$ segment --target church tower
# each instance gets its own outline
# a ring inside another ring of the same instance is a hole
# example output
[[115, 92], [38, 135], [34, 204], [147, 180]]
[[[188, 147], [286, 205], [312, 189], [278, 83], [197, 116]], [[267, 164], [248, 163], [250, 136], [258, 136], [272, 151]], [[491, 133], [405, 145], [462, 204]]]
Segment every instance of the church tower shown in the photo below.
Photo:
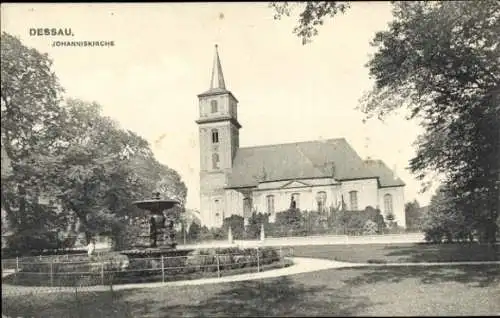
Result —
[[239, 130], [241, 126], [237, 119], [237, 100], [234, 96], [226, 87], [217, 46], [215, 44], [215, 54], [209, 91], [199, 94], [199, 119], [195, 121], [199, 127], [200, 163], [200, 211], [204, 224], [208, 227], [221, 227], [224, 217], [228, 217], [226, 209], [225, 191], [228, 175], [231, 171], [234, 157], [239, 146]]

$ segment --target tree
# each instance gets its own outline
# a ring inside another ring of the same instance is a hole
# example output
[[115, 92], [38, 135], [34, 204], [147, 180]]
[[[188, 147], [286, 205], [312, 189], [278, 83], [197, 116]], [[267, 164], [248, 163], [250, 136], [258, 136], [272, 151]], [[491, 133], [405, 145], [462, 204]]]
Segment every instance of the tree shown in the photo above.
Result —
[[[198, 223], [194, 222], [190, 227], [188, 233], [188, 239], [191, 241], [195, 241], [199, 239], [200, 238], [200, 234], [202, 230], [201, 226]], [[208, 232], [208, 229], [207, 230]]]
[[309, 43], [318, 33], [317, 27], [323, 25], [325, 16], [333, 17], [340, 12], [343, 13], [350, 7], [349, 2], [345, 1], [310, 1], [306, 2], [291, 3], [285, 2], [271, 2], [269, 6], [274, 9], [275, 13], [274, 17], [277, 21], [283, 16], [290, 16], [291, 12], [297, 7], [302, 7], [302, 11], [299, 15], [298, 25], [294, 28], [293, 32], [302, 39], [303, 44]]
[[3, 32], [1, 38], [1, 129], [2, 151], [2, 161], [8, 157], [12, 170], [10, 175], [2, 176], [1, 203], [11, 227], [15, 231], [21, 231], [28, 228], [38, 228], [50, 226], [56, 218], [52, 210], [39, 203], [39, 197], [45, 186], [45, 171], [44, 163], [53, 149], [54, 135], [58, 127], [58, 120], [62, 114], [59, 104], [63, 90], [59, 84], [58, 80], [52, 69], [52, 62], [47, 55], [25, 46], [15, 37]]
[[[410, 118], [416, 118], [420, 121], [426, 132], [416, 140], [417, 155], [410, 161], [410, 169], [423, 182], [433, 171], [442, 176], [451, 198], [456, 201], [456, 206], [479, 232], [482, 241], [494, 242], [498, 228], [495, 223], [498, 216], [500, 168], [500, 76], [500, 49], [498, 43], [500, 5], [497, 1], [488, 0], [477, 2], [472, 1], [434, 2], [393, 2], [393, 20], [389, 25], [389, 30], [376, 33], [372, 45], [378, 50], [367, 65], [376, 85], [362, 100], [361, 108], [369, 117], [376, 116], [381, 119], [399, 109], [407, 109]], [[303, 28], [315, 26], [314, 22], [330, 13], [317, 4], [306, 6], [305, 16], [314, 18], [299, 20]]]
[[407, 229], [412, 230], [421, 228], [421, 220], [422, 214], [420, 206], [417, 200], [412, 200], [414, 201], [408, 202], [405, 205], [405, 213], [406, 225]]
[[139, 137], [118, 127], [116, 123], [100, 114], [100, 106], [95, 103], [87, 103], [79, 100], [69, 99], [64, 108], [65, 113], [60, 123], [60, 128], [57, 140], [58, 147], [50, 161], [45, 163], [50, 172], [48, 176], [52, 186], [49, 196], [57, 198], [64, 211], [74, 212], [81, 226], [77, 231], [85, 231], [88, 242], [92, 233], [99, 233], [105, 231], [110, 231], [117, 221], [116, 216], [123, 215], [131, 208], [131, 201], [139, 198], [141, 193], [140, 184], [135, 178], [130, 161], [130, 157], [148, 147], [147, 143]]
[[456, 240], [461, 241], [468, 239], [472, 241], [472, 227], [464, 214], [456, 204], [456, 203], [449, 191], [445, 186], [441, 186], [436, 192], [431, 199], [428, 211], [423, 217], [423, 229], [426, 235], [426, 240], [436, 243], [440, 243], [444, 239], [448, 242], [452, 242]]

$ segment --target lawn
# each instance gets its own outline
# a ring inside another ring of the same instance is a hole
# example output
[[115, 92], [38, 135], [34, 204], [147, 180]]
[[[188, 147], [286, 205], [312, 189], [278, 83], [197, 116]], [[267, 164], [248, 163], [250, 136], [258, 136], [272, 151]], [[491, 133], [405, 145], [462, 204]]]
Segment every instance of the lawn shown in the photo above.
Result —
[[15, 317], [167, 317], [228, 316], [343, 316], [444, 315], [494, 315], [500, 313], [500, 268], [496, 266], [476, 266], [462, 267], [435, 267], [429, 268], [413, 267], [362, 268], [321, 271], [277, 278], [252, 281], [194, 286], [131, 290], [115, 292], [64, 294], [51, 294], [28, 296], [13, 296], [2, 299], [3, 314]]
[[[250, 281], [193, 286], [156, 288], [94, 293], [86, 292], [2, 297], [2, 312], [13, 317], [156, 317], [245, 316], [392, 316], [403, 315], [410, 316], [433, 315], [500, 315], [500, 266], [495, 264], [484, 265], [421, 267], [404, 266], [370, 267], [326, 270], [276, 278]], [[323, 246], [294, 247], [295, 255], [359, 261], [389, 257], [390, 261], [418, 258], [426, 261], [439, 260], [477, 260], [490, 254], [485, 247], [468, 247], [460, 253], [458, 246], [446, 245], [439, 246], [407, 244], [390, 246], [381, 245]]]
[[457, 244], [434, 244], [408, 243], [404, 244], [373, 244], [359, 245], [333, 245], [299, 246], [293, 247], [294, 256], [319, 258], [349, 262], [362, 263], [393, 263], [416, 262], [441, 262], [474, 261], [500, 261], [500, 245], [493, 245], [473, 243]]

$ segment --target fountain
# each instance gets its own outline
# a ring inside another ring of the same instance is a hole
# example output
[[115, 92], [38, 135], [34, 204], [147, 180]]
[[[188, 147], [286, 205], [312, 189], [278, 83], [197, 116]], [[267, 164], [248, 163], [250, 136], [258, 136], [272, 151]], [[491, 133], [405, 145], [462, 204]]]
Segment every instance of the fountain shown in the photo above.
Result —
[[174, 256], [185, 255], [192, 250], [180, 250], [176, 249], [177, 243], [175, 239], [174, 219], [169, 218], [169, 210], [175, 206], [180, 205], [179, 201], [171, 199], [162, 199], [159, 192], [154, 192], [152, 199], [136, 201], [132, 204], [147, 212], [146, 218], [149, 229], [148, 234], [139, 237], [148, 239], [148, 244], [135, 244], [133, 250], [120, 251], [121, 254], [131, 257], [156, 257], [164, 255]]

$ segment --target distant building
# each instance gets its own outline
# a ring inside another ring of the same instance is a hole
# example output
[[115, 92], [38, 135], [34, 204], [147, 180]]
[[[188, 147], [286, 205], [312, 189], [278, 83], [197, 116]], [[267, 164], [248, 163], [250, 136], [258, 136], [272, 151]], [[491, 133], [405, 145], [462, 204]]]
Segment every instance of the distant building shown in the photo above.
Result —
[[199, 119], [195, 121], [199, 125], [200, 148], [200, 211], [203, 224], [209, 227], [220, 227], [224, 219], [234, 214], [248, 218], [253, 211], [269, 213], [271, 223], [277, 212], [283, 211], [293, 205], [302, 210], [324, 211], [331, 206], [337, 206], [343, 201], [347, 210], [363, 210], [368, 206], [381, 209], [383, 215], [393, 214], [398, 225], [405, 227], [404, 192], [404, 182], [400, 179], [380, 160], [362, 160], [355, 151], [344, 138], [241, 148], [239, 144], [239, 132], [242, 127], [238, 120], [237, 111], [238, 99], [226, 88], [219, 56], [216, 45], [214, 62], [209, 90], [199, 95]]

